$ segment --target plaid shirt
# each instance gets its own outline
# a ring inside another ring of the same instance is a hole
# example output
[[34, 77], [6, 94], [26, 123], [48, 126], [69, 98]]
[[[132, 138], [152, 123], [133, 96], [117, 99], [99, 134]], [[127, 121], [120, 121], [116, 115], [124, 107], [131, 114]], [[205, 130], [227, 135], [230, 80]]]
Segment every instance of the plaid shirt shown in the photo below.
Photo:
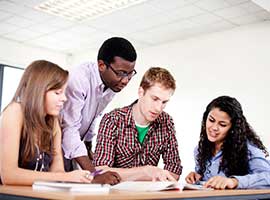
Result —
[[164, 169], [174, 173], [180, 175], [182, 171], [181, 161], [179, 156], [177, 140], [176, 141], [174, 124], [172, 118], [167, 113], [163, 112], [160, 115], [155, 121], [150, 124], [149, 130], [142, 145], [138, 139], [138, 133], [132, 115], [132, 105], [120, 109], [116, 109], [109, 113], [104, 115], [100, 124], [97, 140], [96, 148], [94, 156], [94, 164], [97, 166], [101, 166], [106, 165], [110, 167], [124, 168], [128, 168], [148, 165], [157, 166], [161, 155], [164, 163]]

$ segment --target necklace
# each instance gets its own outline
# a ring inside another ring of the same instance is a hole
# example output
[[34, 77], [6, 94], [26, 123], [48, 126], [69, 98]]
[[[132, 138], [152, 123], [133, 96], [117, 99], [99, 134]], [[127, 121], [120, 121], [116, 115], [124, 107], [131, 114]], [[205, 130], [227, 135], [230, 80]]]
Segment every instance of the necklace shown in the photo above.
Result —
[[44, 152], [40, 153], [39, 147], [35, 144], [35, 145], [37, 152], [37, 156], [36, 163], [34, 171], [37, 171], [38, 169], [39, 163], [41, 160], [41, 166], [39, 170], [40, 171], [44, 171], [44, 167], [45, 169], [44, 164]]

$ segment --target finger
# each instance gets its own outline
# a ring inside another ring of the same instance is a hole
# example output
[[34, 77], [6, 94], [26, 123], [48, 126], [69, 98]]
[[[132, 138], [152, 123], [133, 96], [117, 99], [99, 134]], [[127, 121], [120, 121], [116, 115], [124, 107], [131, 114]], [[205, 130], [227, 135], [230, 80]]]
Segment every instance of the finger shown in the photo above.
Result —
[[187, 176], [185, 179], [186, 182], [188, 183], [192, 183], [192, 177]]
[[195, 182], [200, 180], [202, 176], [199, 174], [195, 173], [194, 176], [195, 180], [193, 181]]
[[121, 181], [121, 177], [118, 173], [114, 172], [113, 171], [113, 176], [116, 177], [117, 181], [120, 182]]
[[207, 181], [206, 182], [204, 185], [206, 187], [211, 187], [212, 181], [214, 179], [211, 178]]
[[167, 180], [176, 182], [176, 179], [170, 174], [171, 173], [167, 171]]

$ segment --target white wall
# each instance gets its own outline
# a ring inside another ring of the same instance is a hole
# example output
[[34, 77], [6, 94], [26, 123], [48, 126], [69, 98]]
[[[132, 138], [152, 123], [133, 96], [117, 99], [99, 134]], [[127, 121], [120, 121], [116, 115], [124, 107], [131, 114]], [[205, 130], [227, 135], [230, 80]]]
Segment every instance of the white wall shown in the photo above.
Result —
[[[0, 38], [0, 64], [3, 64], [23, 68], [27, 67], [29, 64], [35, 60], [39, 60], [43, 59], [48, 60], [57, 64], [64, 68], [68, 68], [69, 59], [70, 57], [68, 55], [54, 52], [44, 49], [26, 46], [20, 43], [7, 40]], [[16, 90], [23, 72], [23, 71], [17, 69], [11, 68], [7, 68], [4, 73], [3, 87], [2, 96], [3, 96], [2, 101], [1, 109], [2, 111], [5, 107], [11, 100]]]
[[[228, 95], [236, 97], [242, 105], [245, 114], [249, 122], [261, 137], [268, 148], [270, 145], [270, 119], [269, 115], [270, 111], [270, 81], [269, 77], [270, 73], [270, 23], [266, 22], [258, 24], [237, 28], [223, 32], [215, 33], [182, 41], [179, 41], [138, 51], [138, 59], [136, 67], [138, 73], [124, 91], [117, 95], [107, 110], [108, 111], [116, 107], [127, 105], [137, 98], [137, 88], [143, 73], [149, 66], [158, 66], [167, 67], [173, 74], [177, 81], [177, 90], [165, 110], [173, 116], [176, 126], [180, 154], [184, 168], [182, 179], [194, 167], [193, 156], [193, 150], [198, 141], [202, 115], [208, 103], [214, 98], [220, 95]], [[84, 57], [86, 54], [77, 57]], [[76, 62], [76, 56], [73, 58]]]
[[35, 60], [39, 60], [43, 59], [48, 60], [57, 64], [64, 68], [68, 68], [68, 59], [69, 59], [68, 55], [59, 53], [36, 47], [32, 47], [23, 45], [22, 43], [16, 42], [11, 41], [0, 38], [0, 63], [3, 64], [20, 67], [24, 68], [29, 65], [29, 64]]

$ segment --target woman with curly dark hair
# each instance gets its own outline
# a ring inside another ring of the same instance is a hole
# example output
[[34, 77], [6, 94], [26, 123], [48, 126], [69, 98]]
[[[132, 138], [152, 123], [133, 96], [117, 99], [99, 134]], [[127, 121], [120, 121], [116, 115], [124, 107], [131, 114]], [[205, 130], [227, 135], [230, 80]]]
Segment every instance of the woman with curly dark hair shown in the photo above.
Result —
[[248, 123], [243, 113], [240, 103], [234, 98], [227, 96], [220, 96], [212, 101], [207, 107], [204, 113], [201, 127], [200, 140], [198, 145], [195, 149], [194, 154], [196, 162], [195, 172], [189, 173], [185, 180], [189, 183], [194, 183], [198, 181], [205, 181], [204, 186], [218, 189], [251, 188], [261, 188], [270, 186], [270, 163], [268, 159], [268, 152], [260, 139]]

